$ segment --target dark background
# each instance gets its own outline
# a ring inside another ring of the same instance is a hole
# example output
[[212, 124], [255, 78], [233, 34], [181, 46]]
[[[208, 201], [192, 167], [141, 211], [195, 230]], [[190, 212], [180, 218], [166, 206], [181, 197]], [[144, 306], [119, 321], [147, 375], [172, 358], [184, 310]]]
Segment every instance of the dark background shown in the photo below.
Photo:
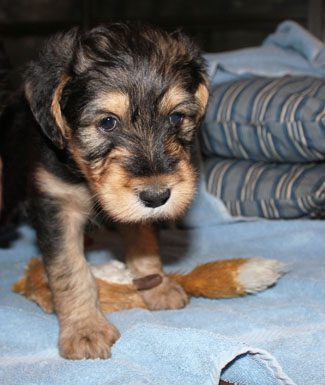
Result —
[[325, 0], [160, 0], [59, 0], [0, 0], [0, 39], [3, 43], [12, 66], [16, 68], [35, 57], [40, 47], [49, 35], [59, 30], [66, 29], [74, 25], [80, 25], [86, 28], [101, 22], [119, 20], [144, 20], [159, 25], [168, 30], [173, 30], [180, 27], [196, 39], [204, 50], [210, 52], [217, 52], [250, 46], [259, 45], [268, 34], [274, 31], [277, 24], [282, 21], [288, 19], [294, 20], [312, 31], [318, 37], [324, 39]]

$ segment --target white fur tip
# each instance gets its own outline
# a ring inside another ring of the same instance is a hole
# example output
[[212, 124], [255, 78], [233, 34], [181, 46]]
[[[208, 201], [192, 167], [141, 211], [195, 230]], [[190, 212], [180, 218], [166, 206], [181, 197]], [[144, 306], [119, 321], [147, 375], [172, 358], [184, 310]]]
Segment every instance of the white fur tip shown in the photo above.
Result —
[[242, 285], [247, 293], [255, 293], [264, 290], [269, 287], [276, 283], [279, 279], [287, 270], [286, 265], [276, 260], [269, 259], [265, 259], [260, 257], [255, 257], [250, 259], [244, 264], [239, 268], [238, 282]]
[[134, 277], [129, 269], [127, 269], [125, 264], [119, 261], [114, 260], [104, 264], [95, 266], [91, 266], [91, 269], [95, 277], [106, 281], [110, 283], [127, 284], [131, 284]]

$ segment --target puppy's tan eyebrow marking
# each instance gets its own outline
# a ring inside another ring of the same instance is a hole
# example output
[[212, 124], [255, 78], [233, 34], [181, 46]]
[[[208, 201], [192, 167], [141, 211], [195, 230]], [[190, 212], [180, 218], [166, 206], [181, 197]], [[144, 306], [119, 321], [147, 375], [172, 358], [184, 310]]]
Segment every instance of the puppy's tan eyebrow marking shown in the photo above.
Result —
[[119, 117], [125, 117], [128, 115], [130, 102], [128, 95], [120, 92], [108, 92], [106, 93], [102, 93], [99, 98], [95, 102], [94, 109], [96, 113], [107, 113], [107, 114], [111, 113]]
[[166, 114], [170, 113], [170, 112], [178, 106], [186, 103], [190, 103], [192, 101], [190, 98], [190, 94], [183, 89], [179, 86], [174, 86], [167, 90], [167, 91], [162, 98], [159, 105], [161, 113]]

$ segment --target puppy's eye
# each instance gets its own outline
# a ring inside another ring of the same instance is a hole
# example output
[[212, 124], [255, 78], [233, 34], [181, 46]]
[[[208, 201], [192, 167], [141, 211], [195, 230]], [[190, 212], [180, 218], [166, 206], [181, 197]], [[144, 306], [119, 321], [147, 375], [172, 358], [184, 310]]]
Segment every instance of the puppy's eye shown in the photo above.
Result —
[[170, 115], [169, 116], [169, 121], [171, 125], [175, 126], [179, 126], [182, 122], [184, 118], [184, 115], [182, 113], [178, 112], [175, 112]]
[[112, 131], [112, 130], [116, 128], [118, 122], [117, 119], [111, 116], [109, 116], [99, 121], [98, 126], [100, 129], [106, 132]]

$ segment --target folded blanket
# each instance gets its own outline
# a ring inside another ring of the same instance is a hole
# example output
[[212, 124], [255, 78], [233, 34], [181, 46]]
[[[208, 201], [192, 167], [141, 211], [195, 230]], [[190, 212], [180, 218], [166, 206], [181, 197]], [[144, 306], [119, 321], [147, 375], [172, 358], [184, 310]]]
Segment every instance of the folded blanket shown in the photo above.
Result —
[[[35, 234], [28, 228], [21, 228], [21, 238], [11, 250], [0, 250], [0, 385], [55, 385], [59, 384], [88, 385], [102, 384], [113, 385], [171, 385], [182, 383], [190, 385], [217, 384], [220, 374], [222, 379], [245, 385], [292, 384], [325, 385], [325, 309], [324, 305], [325, 285], [324, 253], [325, 247], [325, 222], [308, 220], [292, 221], [261, 221], [227, 223], [195, 230], [163, 230], [161, 236], [163, 256], [168, 270], [186, 271], [201, 262], [208, 262], [216, 258], [244, 257], [260, 255], [277, 259], [289, 264], [290, 271], [275, 287], [257, 295], [241, 298], [223, 300], [193, 299], [187, 307], [183, 310], [150, 312], [141, 308], [109, 314], [108, 318], [120, 329], [122, 336], [113, 348], [112, 360], [68, 361], [59, 357], [57, 348], [58, 326], [56, 317], [44, 313], [33, 303], [10, 291], [10, 285], [18, 279], [31, 255], [36, 255]], [[122, 246], [116, 233], [111, 232], [105, 240], [111, 252], [107, 252], [103, 242], [102, 249], [90, 252], [89, 259], [93, 264], [106, 262], [113, 256], [122, 256]]]
[[224, 53], [215, 54], [211, 53], [205, 55], [209, 68], [209, 72], [213, 85], [251, 75], [267, 76], [274, 77], [283, 76], [288, 74], [295, 75], [306, 75], [318, 77], [325, 77], [325, 45], [298, 24], [292, 21], [285, 21], [279, 25], [275, 33], [269, 36], [263, 43], [261, 47], [247, 48]]

